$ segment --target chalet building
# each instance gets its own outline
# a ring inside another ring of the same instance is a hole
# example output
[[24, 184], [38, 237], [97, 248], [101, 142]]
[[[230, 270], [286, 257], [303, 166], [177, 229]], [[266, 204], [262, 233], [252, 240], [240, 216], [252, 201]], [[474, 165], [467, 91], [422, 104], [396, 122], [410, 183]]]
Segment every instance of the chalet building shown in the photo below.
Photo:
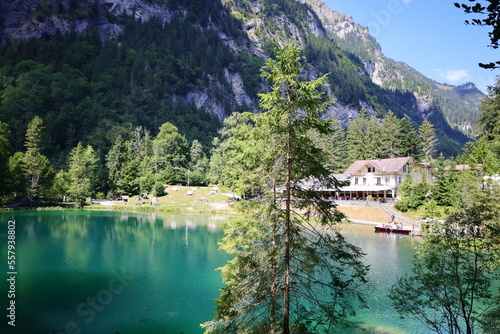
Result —
[[434, 169], [430, 163], [415, 163], [411, 157], [398, 158], [371, 160], [359, 160], [353, 163], [343, 174], [338, 176], [341, 179], [346, 179], [351, 183], [347, 186], [343, 187], [336, 193], [336, 197], [344, 199], [365, 199], [369, 196], [374, 199], [383, 200], [399, 198], [399, 187], [408, 177], [412, 178], [413, 182], [422, 182], [423, 179], [432, 184], [435, 174]]

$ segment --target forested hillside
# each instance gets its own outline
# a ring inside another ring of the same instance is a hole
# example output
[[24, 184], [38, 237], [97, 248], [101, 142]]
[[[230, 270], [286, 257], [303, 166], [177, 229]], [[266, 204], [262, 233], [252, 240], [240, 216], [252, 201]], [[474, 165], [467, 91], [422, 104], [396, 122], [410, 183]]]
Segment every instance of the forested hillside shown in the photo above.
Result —
[[[415, 74], [402, 81], [382, 80], [391, 61], [380, 68], [376, 40], [368, 38], [370, 45], [343, 42], [346, 36], [315, 11], [313, 1], [276, 0], [234, 1], [208, 0], [109, 0], [98, 4], [90, 0], [76, 2], [68, 0], [24, 0], [15, 4], [3, 2], [0, 6], [0, 39], [4, 44], [0, 49], [0, 120], [6, 144], [2, 154], [5, 163], [17, 153], [26, 153], [29, 124], [38, 116], [43, 126], [43, 136], [37, 145], [40, 154], [47, 157], [52, 170], [68, 170], [71, 163], [71, 152], [81, 143], [81, 148], [91, 147], [96, 158], [100, 183], [99, 190], [106, 193], [111, 189], [109, 154], [121, 140], [130, 154], [137, 154], [138, 138], [143, 138], [150, 146], [146, 155], [154, 156], [152, 140], [161, 134], [161, 128], [167, 123], [184, 138], [182, 158], [171, 163], [179, 170], [163, 181], [182, 182], [191, 161], [187, 149], [195, 144], [209, 158], [213, 139], [217, 136], [223, 120], [236, 112], [259, 112], [258, 94], [269, 90], [259, 74], [265, 59], [273, 55], [275, 46], [293, 42], [302, 46], [305, 63], [303, 76], [313, 79], [329, 72], [328, 83], [323, 89], [335, 102], [325, 116], [339, 120], [339, 137], [346, 137], [347, 127], [363, 109], [372, 124], [382, 123], [388, 111], [415, 132], [426, 119], [434, 126], [437, 138], [437, 151], [449, 156], [459, 154], [468, 137], [451, 126], [470, 121], [451, 116], [459, 104], [462, 109], [461, 114], [477, 113], [478, 100], [460, 100], [467, 89], [474, 90], [473, 86], [438, 96], [423, 88], [425, 80]], [[148, 180], [145, 191], [158, 181], [156, 168], [154, 181]], [[365, 138], [373, 143], [381, 138]], [[349, 162], [345, 159], [335, 170]], [[135, 188], [142, 187], [137, 180]]]

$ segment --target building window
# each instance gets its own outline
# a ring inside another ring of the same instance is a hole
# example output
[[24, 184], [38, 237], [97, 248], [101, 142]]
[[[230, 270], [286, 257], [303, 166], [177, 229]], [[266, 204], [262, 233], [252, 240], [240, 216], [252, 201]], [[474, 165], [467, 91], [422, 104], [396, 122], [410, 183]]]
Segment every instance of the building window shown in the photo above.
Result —
[[381, 178], [376, 178], [376, 185], [382, 185], [381, 180]]
[[405, 164], [402, 169], [403, 173], [406, 173], [407, 171], [407, 167]]
[[368, 173], [374, 173], [375, 172], [375, 168], [373, 167], [368, 167]]
[[385, 177], [385, 181], [386, 185], [390, 184], [390, 177]]
[[366, 185], [366, 180], [368, 179], [364, 178], [363, 179], [363, 185]]
[[399, 179], [398, 182], [399, 180], [398, 184], [402, 184], [402, 177], [399, 177]]
[[355, 178], [354, 180], [354, 184], [357, 185], [358, 185], [358, 178]]

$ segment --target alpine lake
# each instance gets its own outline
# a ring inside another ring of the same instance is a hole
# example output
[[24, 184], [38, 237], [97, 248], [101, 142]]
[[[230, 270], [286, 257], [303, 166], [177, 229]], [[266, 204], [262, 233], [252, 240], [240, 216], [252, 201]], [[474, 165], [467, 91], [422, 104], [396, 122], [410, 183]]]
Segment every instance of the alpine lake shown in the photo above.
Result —
[[[105, 211], [20, 211], [0, 213], [0, 258], [2, 262], [1, 306], [2, 310], [0, 332], [16, 334], [95, 334], [189, 334], [204, 333], [199, 324], [211, 319], [222, 283], [218, 269], [231, 258], [217, 247], [223, 235], [223, 224], [229, 217], [200, 214], [145, 214]], [[415, 319], [401, 319], [392, 306], [387, 293], [397, 277], [411, 270], [414, 248], [420, 241], [419, 237], [375, 233], [372, 226], [350, 224], [342, 226], [342, 232], [350, 242], [362, 248], [366, 255], [364, 262], [370, 265], [368, 296], [369, 309], [359, 310], [354, 320], [359, 324], [358, 328], [339, 330], [338, 333], [409, 334], [428, 333]], [[15, 326], [9, 325], [11, 310], [12, 300], [15, 307]], [[15, 247], [9, 254], [7, 243], [15, 237]], [[8, 267], [8, 256], [15, 260], [14, 267]]]

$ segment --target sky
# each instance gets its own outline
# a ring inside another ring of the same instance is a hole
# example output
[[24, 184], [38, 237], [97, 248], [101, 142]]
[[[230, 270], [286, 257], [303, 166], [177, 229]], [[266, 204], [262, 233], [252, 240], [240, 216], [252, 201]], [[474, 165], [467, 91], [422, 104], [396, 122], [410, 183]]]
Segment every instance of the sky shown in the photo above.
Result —
[[[473, 18], [472, 14], [467, 14], [453, 5], [461, 0], [323, 0], [332, 10], [351, 16], [357, 24], [368, 28], [381, 46], [383, 54], [395, 60], [404, 62], [426, 76], [440, 83], [456, 85], [472, 82], [483, 92], [487, 94], [487, 87], [495, 83], [496, 76], [500, 74], [500, 70], [491, 70], [480, 68], [477, 64], [500, 60], [500, 49], [495, 50], [489, 47], [490, 42], [488, 35], [489, 27], [482, 27], [467, 25], [463, 21]], [[462, 0], [463, 4], [470, 1]]]

